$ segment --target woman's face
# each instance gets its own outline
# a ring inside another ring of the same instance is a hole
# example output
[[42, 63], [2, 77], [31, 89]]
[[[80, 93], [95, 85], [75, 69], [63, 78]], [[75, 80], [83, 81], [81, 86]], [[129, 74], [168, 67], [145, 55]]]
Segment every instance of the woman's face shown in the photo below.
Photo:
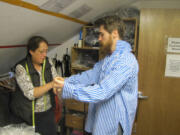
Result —
[[32, 62], [38, 64], [42, 64], [47, 55], [48, 49], [48, 45], [44, 42], [43, 41], [39, 43], [39, 47], [34, 51], [30, 50], [30, 53], [32, 57]]

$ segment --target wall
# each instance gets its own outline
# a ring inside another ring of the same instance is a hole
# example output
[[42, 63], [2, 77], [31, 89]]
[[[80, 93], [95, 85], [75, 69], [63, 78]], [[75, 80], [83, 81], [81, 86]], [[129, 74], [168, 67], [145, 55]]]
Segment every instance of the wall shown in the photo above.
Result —
[[77, 43], [78, 41], [79, 35], [77, 34], [71, 38], [64, 43], [61, 44], [63, 45], [54, 48], [52, 49], [48, 52], [48, 56], [51, 58], [55, 58], [55, 57], [57, 53], [57, 59], [62, 61], [63, 59], [63, 55], [66, 54], [66, 48], [68, 48], [68, 54], [71, 55], [71, 48], [73, 47], [74, 43]]
[[[34, 35], [38, 35], [42, 36], [46, 38], [50, 44], [62, 44], [68, 39], [74, 36], [79, 30], [81, 26], [80, 24], [69, 21], [63, 19], [48, 15], [40, 13], [20, 7], [1, 2], [0, 3], [0, 29], [1, 27], [0, 34], [0, 74], [2, 74], [8, 72], [12, 66], [26, 55], [26, 51], [25, 47], [13, 48], [2, 48], [2, 47], [18, 45], [25, 45], [29, 37], [33, 36]], [[54, 46], [49, 48], [51, 49], [50, 50], [56, 47]]]

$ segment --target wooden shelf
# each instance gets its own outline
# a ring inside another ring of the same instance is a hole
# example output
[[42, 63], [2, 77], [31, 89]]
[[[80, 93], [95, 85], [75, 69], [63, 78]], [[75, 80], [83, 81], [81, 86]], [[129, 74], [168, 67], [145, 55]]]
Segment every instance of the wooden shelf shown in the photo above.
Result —
[[82, 48], [76, 47], [72, 47], [75, 49], [88, 50], [99, 50], [99, 47], [80, 47]]
[[67, 127], [71, 127], [72, 128], [84, 130], [84, 126], [85, 120], [84, 122], [85, 116], [83, 115], [78, 115], [68, 114], [68, 112], [65, 116], [66, 122], [65, 123]]
[[133, 48], [133, 53], [137, 53], [136, 52], [138, 42], [137, 38], [138, 40], [138, 22], [137, 18], [123, 18], [122, 20], [124, 21], [125, 25], [129, 23], [133, 23], [134, 27], [134, 44], [129, 43], [132, 45], [133, 45], [133, 46], [132, 50]]
[[70, 68], [73, 70], [78, 70], [83, 71], [91, 69], [90, 67], [76, 67], [74, 66]]

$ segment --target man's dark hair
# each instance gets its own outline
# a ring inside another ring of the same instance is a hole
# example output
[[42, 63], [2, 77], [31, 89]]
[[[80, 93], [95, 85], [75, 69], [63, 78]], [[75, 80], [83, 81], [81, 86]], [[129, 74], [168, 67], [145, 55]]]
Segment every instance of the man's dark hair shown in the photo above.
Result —
[[35, 51], [38, 47], [39, 49], [39, 45], [41, 42], [45, 42], [48, 46], [48, 43], [46, 39], [40, 36], [35, 36], [31, 37], [28, 41], [27, 46], [27, 53], [29, 54], [30, 49], [31, 51]]
[[117, 29], [118, 31], [118, 33], [121, 39], [122, 38], [123, 40], [125, 30], [125, 26], [123, 21], [120, 17], [113, 15], [115, 16], [107, 16], [99, 19], [95, 21], [95, 27], [105, 26], [104, 27], [104, 29], [110, 33], [112, 33], [112, 31]]

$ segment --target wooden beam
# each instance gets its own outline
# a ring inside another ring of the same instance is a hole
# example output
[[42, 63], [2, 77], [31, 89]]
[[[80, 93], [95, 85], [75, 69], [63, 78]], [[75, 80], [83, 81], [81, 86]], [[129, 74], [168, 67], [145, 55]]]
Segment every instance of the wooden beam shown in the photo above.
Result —
[[[23, 47], [27, 47], [27, 45], [25, 44], [21, 44], [23, 45], [0, 45], [0, 49], [3, 48], [16, 48]], [[57, 46], [62, 45], [61, 43], [57, 44], [58, 43], [54, 44], [48, 44], [49, 47], [53, 46]]]
[[41, 10], [38, 6], [31, 4], [30, 3], [19, 0], [0, 0], [0, 1], [11, 4], [13, 5], [22, 7], [28, 9], [42, 13], [49, 15], [54, 16], [70, 21], [78, 23], [85, 25], [89, 23], [87, 22], [85, 22], [75, 18], [70, 17], [66, 15], [59, 13], [57, 13], [49, 11], [42, 9]]

